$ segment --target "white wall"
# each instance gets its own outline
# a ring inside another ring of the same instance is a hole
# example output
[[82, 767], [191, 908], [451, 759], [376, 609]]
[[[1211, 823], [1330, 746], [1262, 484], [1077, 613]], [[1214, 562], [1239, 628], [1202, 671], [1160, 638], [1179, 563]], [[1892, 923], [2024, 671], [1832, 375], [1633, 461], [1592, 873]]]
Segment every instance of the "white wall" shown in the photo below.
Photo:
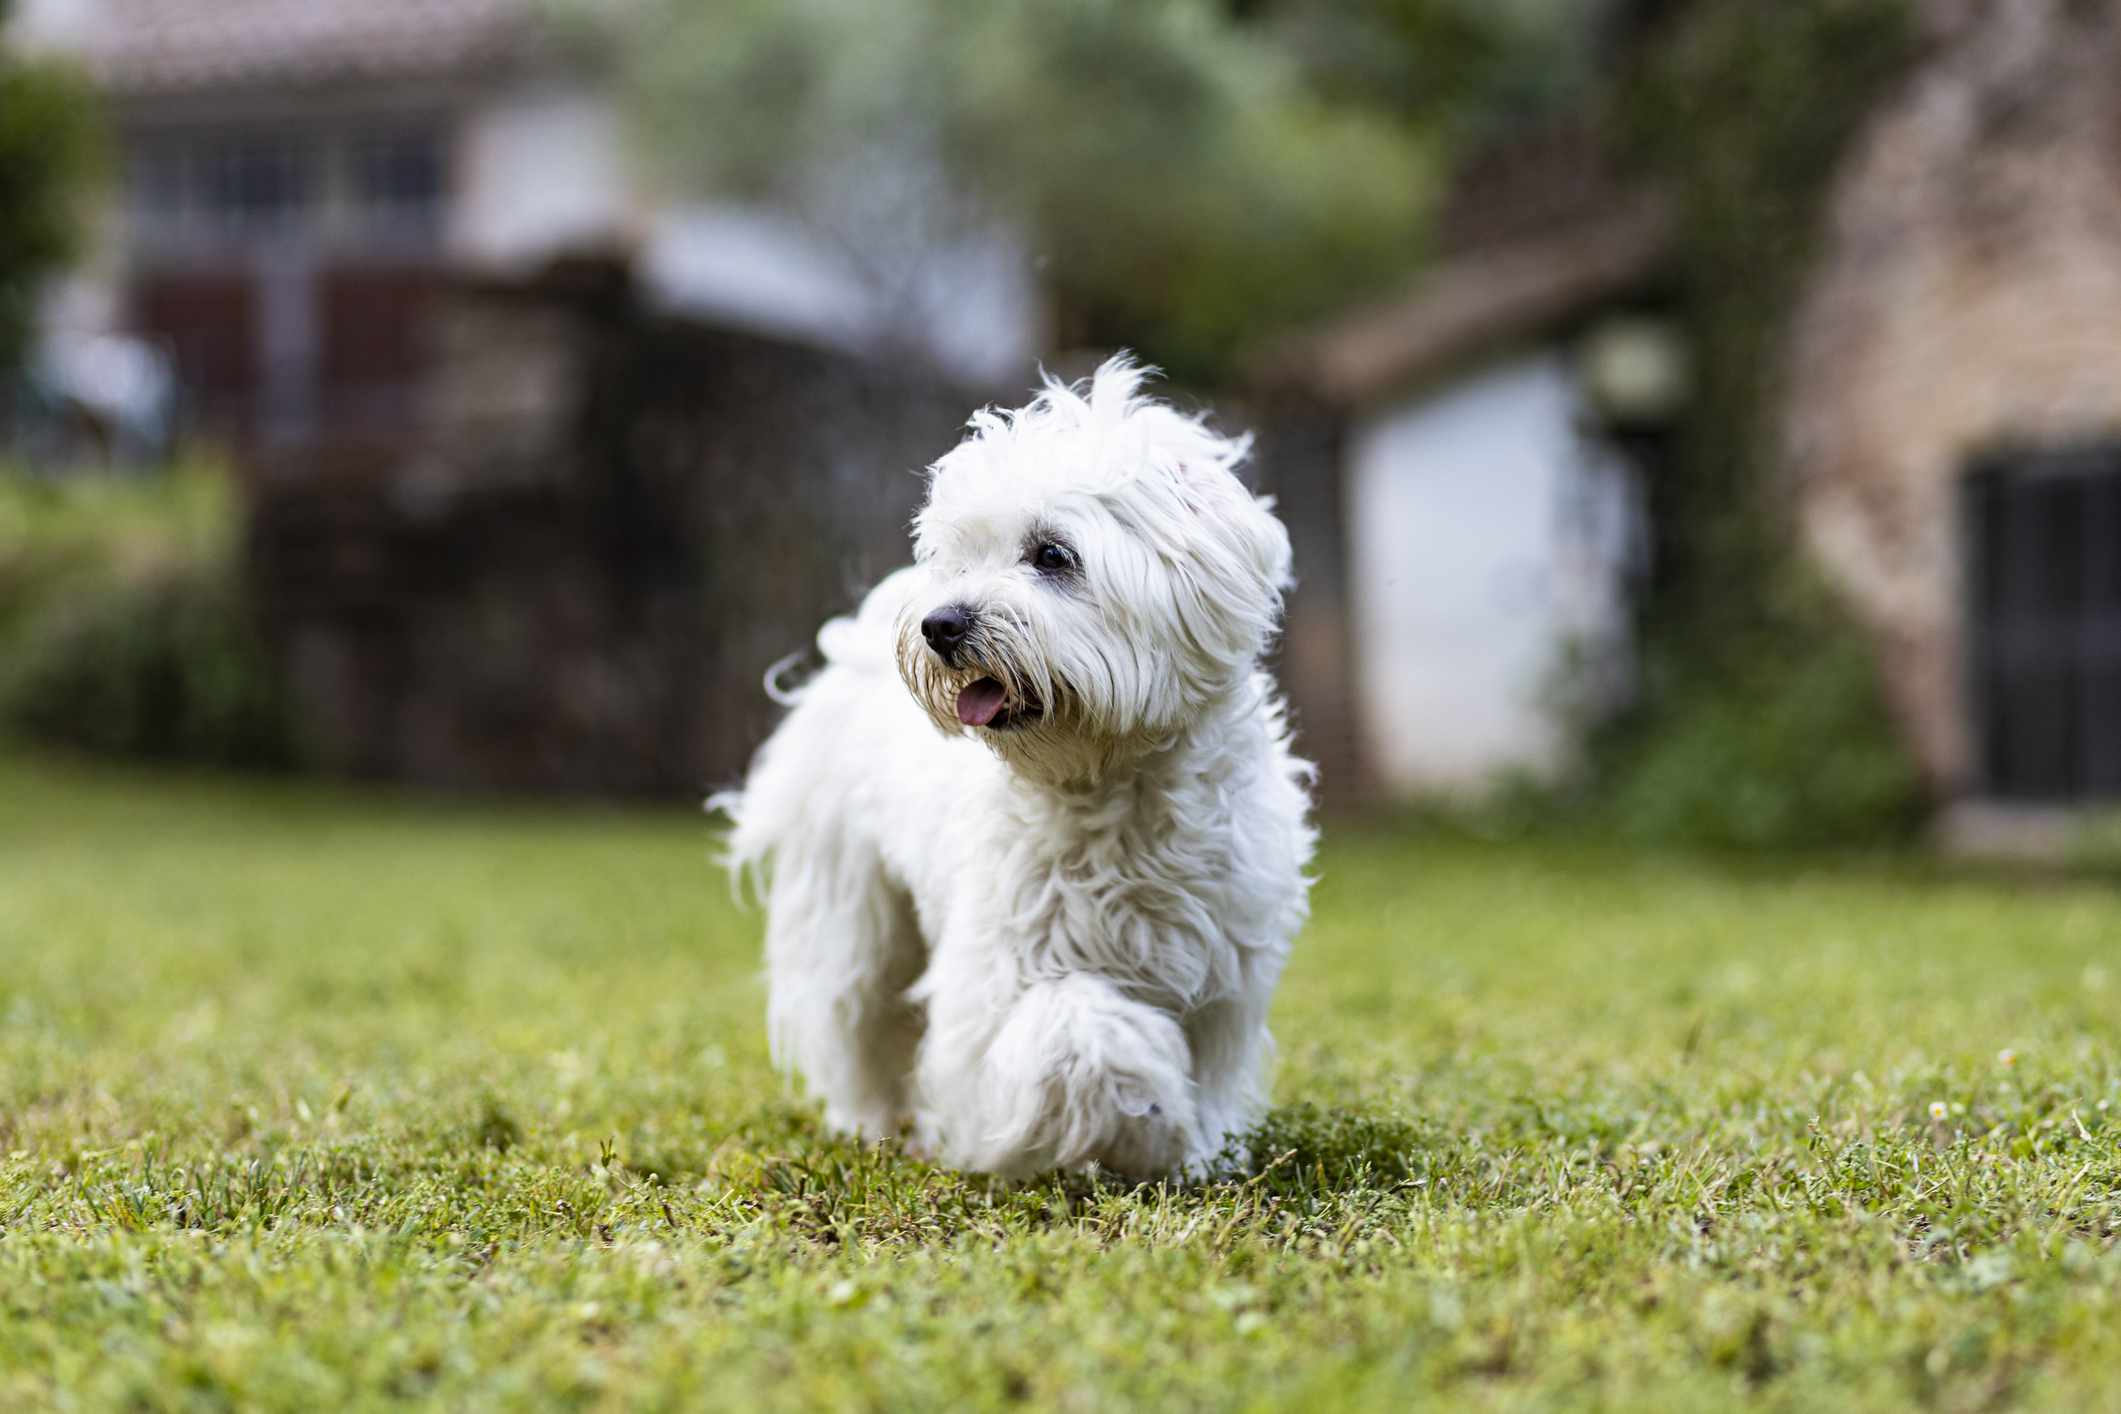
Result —
[[1380, 413], [1360, 426], [1351, 442], [1347, 508], [1358, 706], [1370, 755], [1394, 794], [1476, 794], [1507, 772], [1550, 776], [1568, 765], [1573, 747], [1558, 698], [1572, 647], [1599, 672], [1598, 695], [1610, 699], [1632, 676], [1625, 616], [1625, 580], [1639, 522], [1630, 477], [1578, 434], [1580, 398], [1566, 360], [1544, 353], [1482, 372], [1426, 397]]
[[471, 109], [458, 136], [446, 241], [452, 257], [488, 267], [532, 267], [560, 250], [629, 240], [639, 233], [619, 118], [608, 98], [575, 82], [551, 78], [504, 91]]
[[7, 26], [9, 42], [19, 43], [32, 52], [47, 49], [65, 50], [79, 43], [91, 26], [104, 20], [98, 0], [16, 0]]
[[649, 293], [666, 309], [788, 337], [881, 352], [915, 348], [947, 371], [975, 383], [1027, 378], [1045, 343], [1044, 302], [1028, 256], [1005, 234], [925, 246], [883, 280], [859, 267], [820, 232], [776, 211], [719, 202], [670, 202], [641, 183], [624, 122], [610, 96], [578, 81], [550, 79], [500, 92], [471, 109], [460, 134], [447, 242], [452, 256], [486, 268], [529, 270], [567, 248], [618, 246], [636, 252]]
[[696, 202], [657, 212], [642, 251], [642, 270], [652, 294], [666, 307], [773, 333], [888, 356], [914, 349], [944, 371], [973, 384], [1015, 384], [1029, 379], [1046, 342], [1044, 301], [1030, 259], [1003, 233], [927, 247], [886, 280], [850, 261], [818, 232], [792, 217], [764, 208]]

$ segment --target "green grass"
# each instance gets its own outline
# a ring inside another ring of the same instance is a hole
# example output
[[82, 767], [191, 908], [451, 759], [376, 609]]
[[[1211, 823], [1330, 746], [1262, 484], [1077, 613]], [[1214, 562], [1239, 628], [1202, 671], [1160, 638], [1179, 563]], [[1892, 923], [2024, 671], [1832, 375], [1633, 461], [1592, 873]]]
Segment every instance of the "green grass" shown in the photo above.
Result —
[[319, 1408], [414, 1402], [456, 1408], [1109, 1407], [1994, 1407], [2121, 1408], [2121, 903], [2099, 882], [1953, 881], [1907, 863], [1738, 865], [1382, 832], [1329, 834], [1316, 908], [1276, 1009], [1284, 1059], [1258, 1177], [1199, 1191], [1121, 1190], [1078, 1180], [1001, 1187], [829, 1139], [769, 1071], [762, 1049], [755, 918], [731, 907], [697, 816], [469, 808], [291, 786], [236, 786], [0, 758], [0, 1407]]

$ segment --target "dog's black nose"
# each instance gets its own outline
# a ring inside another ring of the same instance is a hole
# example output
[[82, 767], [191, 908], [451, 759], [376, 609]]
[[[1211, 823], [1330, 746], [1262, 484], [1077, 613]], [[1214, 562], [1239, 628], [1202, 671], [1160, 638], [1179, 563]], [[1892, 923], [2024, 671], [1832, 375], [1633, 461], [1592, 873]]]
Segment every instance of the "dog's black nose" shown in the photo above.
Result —
[[952, 605], [941, 608], [924, 617], [921, 626], [923, 636], [933, 651], [947, 663], [951, 662], [968, 633], [971, 625], [971, 618], [962, 607]]

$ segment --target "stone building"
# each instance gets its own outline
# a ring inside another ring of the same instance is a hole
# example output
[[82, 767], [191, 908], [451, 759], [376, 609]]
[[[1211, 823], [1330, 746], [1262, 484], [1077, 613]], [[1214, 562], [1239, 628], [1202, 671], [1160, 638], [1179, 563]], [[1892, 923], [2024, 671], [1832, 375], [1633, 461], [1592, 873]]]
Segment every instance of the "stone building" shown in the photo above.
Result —
[[1889, 698], [1937, 795], [1944, 800], [2062, 803], [2121, 798], [2121, 6], [2101, 0], [1923, 0], [1920, 59], [1851, 145], [1833, 185], [1819, 254], [1795, 313], [1779, 407], [1780, 456], [1809, 546], [1878, 640]]

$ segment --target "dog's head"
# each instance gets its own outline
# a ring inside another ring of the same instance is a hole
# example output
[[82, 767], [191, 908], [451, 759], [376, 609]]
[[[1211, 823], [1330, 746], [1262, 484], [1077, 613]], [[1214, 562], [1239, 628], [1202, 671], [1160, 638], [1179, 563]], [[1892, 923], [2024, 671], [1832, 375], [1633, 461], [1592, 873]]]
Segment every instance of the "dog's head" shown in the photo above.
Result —
[[1146, 372], [1123, 357], [1108, 361], [1086, 385], [1050, 382], [1031, 404], [1014, 413], [983, 411], [972, 418], [970, 436], [932, 467], [928, 498], [914, 523], [916, 559], [925, 580], [898, 624], [898, 662], [910, 691], [943, 730], [974, 734], [1018, 768], [1047, 778], [1074, 779], [1164, 740], [1245, 683], [1275, 629], [1291, 568], [1288, 536], [1266, 499], [1253, 496], [1235, 476], [1250, 440], [1226, 438], [1139, 391]]

